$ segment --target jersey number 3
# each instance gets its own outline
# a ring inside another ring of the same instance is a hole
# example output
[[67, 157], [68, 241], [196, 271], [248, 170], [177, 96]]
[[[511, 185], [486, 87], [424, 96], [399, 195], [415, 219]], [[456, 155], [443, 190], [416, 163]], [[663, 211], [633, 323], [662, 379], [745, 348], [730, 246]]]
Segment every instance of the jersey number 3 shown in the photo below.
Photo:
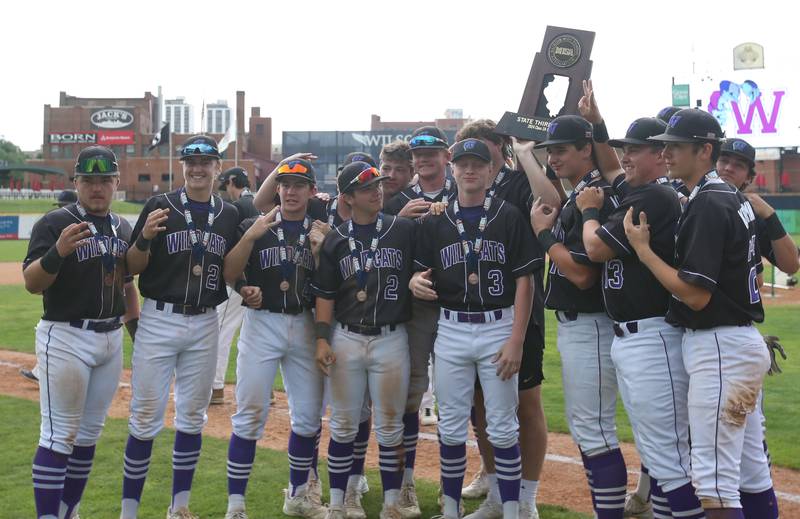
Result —
[[617, 290], [621, 289], [623, 285], [623, 264], [621, 260], [617, 259], [613, 259], [608, 261], [607, 261], [604, 273], [605, 281], [605, 288]]

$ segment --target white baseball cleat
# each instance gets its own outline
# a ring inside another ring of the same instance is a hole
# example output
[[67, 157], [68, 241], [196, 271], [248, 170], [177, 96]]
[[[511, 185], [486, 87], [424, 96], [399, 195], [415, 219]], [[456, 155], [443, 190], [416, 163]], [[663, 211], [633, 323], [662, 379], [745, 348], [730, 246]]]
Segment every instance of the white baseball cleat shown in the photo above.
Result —
[[316, 500], [320, 505], [322, 502], [322, 488], [319, 479], [316, 477], [310, 477], [307, 481], [307, 488], [306, 492], [309, 497]]
[[629, 493], [626, 497], [623, 514], [623, 517], [631, 517], [641, 519], [653, 519], [652, 504], [648, 501], [643, 500], [637, 493]]
[[369, 487], [368, 481], [366, 476], [362, 474], [360, 477], [357, 489], [357, 492], [362, 495], [363, 495], [369, 492], [370, 488]]
[[503, 507], [502, 503], [492, 500], [487, 497], [475, 512], [464, 517], [464, 519], [503, 519]]
[[285, 515], [310, 519], [322, 519], [326, 517], [328, 510], [320, 501], [316, 499], [316, 496], [310, 493], [307, 487], [305, 492], [296, 494], [295, 496], [290, 496], [288, 490], [284, 488], [284, 502], [282, 511]]
[[167, 512], [166, 519], [199, 519], [199, 516], [195, 515], [190, 512], [188, 508], [182, 507], [178, 509], [173, 511], [170, 506]]
[[333, 505], [329, 507], [324, 519], [347, 519], [348, 517], [343, 506], [340, 505], [334, 506]]
[[425, 406], [421, 414], [421, 424], [425, 426], [430, 426], [438, 424], [438, 418], [433, 409]]
[[519, 502], [519, 519], [539, 519], [539, 514], [535, 504], [532, 508], [529, 503], [525, 502]]
[[465, 498], [473, 499], [485, 497], [488, 493], [490, 488], [490, 483], [484, 468], [481, 465], [481, 469], [474, 475], [472, 480], [468, 486], [462, 489], [462, 497]]
[[345, 509], [347, 519], [366, 519], [366, 514], [361, 504], [361, 495], [357, 489], [347, 489], [345, 493], [344, 502], [344, 511]]
[[418, 519], [422, 516], [415, 490], [415, 485], [412, 483], [402, 485], [397, 503], [402, 519]]
[[237, 510], [235, 511], [226, 512], [225, 519], [248, 519], [248, 517], [245, 511], [243, 510]]
[[380, 519], [403, 519], [404, 516], [401, 513], [399, 508], [395, 505], [387, 505], [385, 503], [380, 513]]

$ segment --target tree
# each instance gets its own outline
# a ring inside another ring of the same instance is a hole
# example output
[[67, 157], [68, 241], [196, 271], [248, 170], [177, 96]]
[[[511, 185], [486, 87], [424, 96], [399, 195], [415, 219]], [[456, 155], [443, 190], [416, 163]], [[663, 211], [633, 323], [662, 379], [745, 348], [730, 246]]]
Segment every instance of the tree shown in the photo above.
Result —
[[0, 163], [4, 163], [9, 165], [24, 164], [26, 161], [26, 156], [20, 148], [11, 142], [4, 139], [0, 138]]

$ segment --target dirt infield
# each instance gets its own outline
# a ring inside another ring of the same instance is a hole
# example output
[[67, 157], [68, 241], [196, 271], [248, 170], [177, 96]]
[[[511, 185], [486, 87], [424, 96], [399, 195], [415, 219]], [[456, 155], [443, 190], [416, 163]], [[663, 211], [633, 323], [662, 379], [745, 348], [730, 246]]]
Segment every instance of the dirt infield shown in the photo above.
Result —
[[24, 284], [21, 262], [0, 262], [0, 285], [19, 285]]
[[[550, 432], [547, 459], [541, 481], [538, 502], [546, 504], [558, 505], [587, 514], [591, 514], [591, 502], [579, 454], [568, 435]], [[4, 350], [0, 350], [0, 394], [38, 401], [38, 387], [32, 383], [24, 383], [18, 372], [20, 367], [32, 367], [35, 362], [33, 355]], [[783, 517], [800, 517], [800, 472], [773, 466], [773, 472]], [[284, 393], [276, 393], [276, 401], [270, 414], [264, 437], [259, 442], [260, 446], [278, 450], [285, 450], [288, 442], [289, 419], [286, 399]], [[438, 481], [438, 450], [435, 427], [422, 427], [417, 459], [417, 475], [431, 481]], [[228, 386], [225, 391], [229, 403], [219, 406], [211, 406], [205, 434], [224, 439], [230, 438], [230, 415], [236, 410], [232, 398], [232, 387]], [[110, 413], [114, 418], [127, 418], [130, 398], [130, 370], [125, 370]], [[632, 444], [624, 444], [622, 448], [629, 471], [629, 485], [634, 486], [638, 476], [639, 458]], [[474, 446], [469, 449], [468, 474], [473, 474], [479, 464], [477, 450]], [[368, 467], [377, 468], [377, 447], [373, 441], [368, 449]], [[173, 413], [171, 399], [167, 414], [169, 427]], [[327, 443], [327, 428], [323, 428], [323, 454]]]

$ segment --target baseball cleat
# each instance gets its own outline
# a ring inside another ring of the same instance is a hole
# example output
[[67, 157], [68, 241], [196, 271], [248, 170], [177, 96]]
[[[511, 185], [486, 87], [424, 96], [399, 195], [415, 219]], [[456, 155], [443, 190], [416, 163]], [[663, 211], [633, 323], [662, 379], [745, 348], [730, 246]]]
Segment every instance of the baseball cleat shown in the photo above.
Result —
[[648, 501], [643, 500], [637, 493], [630, 493], [626, 497], [623, 514], [623, 517], [631, 517], [641, 519], [653, 519], [652, 504]]
[[438, 424], [438, 418], [433, 409], [426, 406], [421, 414], [421, 424], [425, 426], [430, 426]]
[[366, 476], [362, 474], [360, 477], [357, 489], [357, 492], [363, 496], [364, 494], [368, 493], [370, 489], [368, 483], [367, 477]]
[[519, 502], [519, 519], [539, 519], [539, 514], [537, 509], [535, 505], [531, 506], [528, 502]]
[[340, 505], [331, 505], [328, 509], [327, 513], [323, 519], [348, 519], [349, 516], [345, 513], [345, 508]]
[[344, 509], [346, 513], [346, 519], [366, 519], [366, 514], [361, 504], [361, 495], [357, 489], [347, 489], [345, 493], [344, 502]]
[[462, 497], [465, 498], [473, 499], [485, 497], [489, 493], [490, 482], [482, 465], [481, 469], [476, 473], [468, 486], [462, 489]]
[[307, 488], [306, 492], [309, 497], [315, 500], [321, 504], [322, 502], [322, 488], [318, 477], [311, 475], [307, 482]]
[[224, 519], [248, 519], [248, 517], [245, 511], [243, 510], [235, 510], [237, 511], [233, 511], [227, 512]]
[[[440, 509], [442, 515], [433, 517], [430, 519], [450, 519], [449, 516], [444, 515], [444, 498], [442, 489], [440, 486], [437, 502]], [[455, 519], [459, 519], [463, 517], [465, 513], [464, 503], [463, 499], [459, 501], [459, 517]]]
[[397, 504], [402, 519], [417, 519], [422, 516], [415, 490], [415, 485], [412, 483], [402, 485]]
[[399, 508], [395, 505], [390, 505], [384, 504], [379, 516], [380, 519], [403, 519], [404, 516], [401, 513]]
[[492, 500], [487, 497], [481, 504], [476, 511], [464, 517], [464, 519], [503, 519], [503, 507], [502, 503]]
[[221, 405], [225, 403], [224, 388], [218, 389], [212, 389], [212, 395], [210, 401], [210, 405]]
[[322, 519], [326, 517], [328, 513], [328, 509], [317, 500], [315, 496], [309, 493], [308, 487], [305, 492], [296, 494], [295, 496], [290, 496], [288, 490], [284, 488], [284, 502], [282, 511], [286, 515], [294, 517], [299, 517], [311, 519]]
[[166, 519], [199, 519], [199, 516], [191, 513], [187, 507], [182, 507], [174, 511], [170, 508], [168, 508]]
[[23, 377], [32, 382], [38, 384], [39, 380], [32, 370], [27, 370], [29, 369], [22, 368], [21, 370], [20, 368], [20, 373]]

